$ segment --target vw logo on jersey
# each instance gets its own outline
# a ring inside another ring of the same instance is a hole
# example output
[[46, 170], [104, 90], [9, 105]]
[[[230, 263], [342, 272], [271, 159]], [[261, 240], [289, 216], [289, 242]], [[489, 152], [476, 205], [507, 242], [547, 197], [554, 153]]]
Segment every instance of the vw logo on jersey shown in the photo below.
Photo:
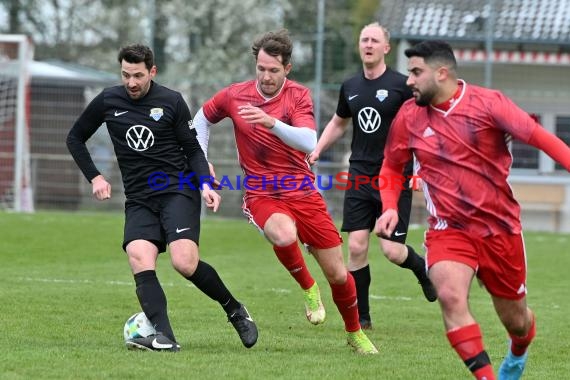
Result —
[[382, 89], [378, 90], [377, 89], [376, 98], [381, 102], [383, 102], [388, 96], [388, 90]]
[[129, 147], [136, 151], [144, 151], [148, 149], [154, 145], [154, 136], [152, 132], [148, 127], [141, 125], [136, 125], [129, 128], [126, 133], [126, 139]]
[[375, 108], [369, 107], [365, 107], [360, 110], [358, 114], [358, 122], [360, 127], [363, 132], [368, 133], [372, 133], [376, 131], [380, 128], [381, 122], [381, 117], [379, 113]]
[[156, 121], [158, 121], [163, 115], [163, 109], [161, 108], [151, 108], [149, 117], [150, 116]]

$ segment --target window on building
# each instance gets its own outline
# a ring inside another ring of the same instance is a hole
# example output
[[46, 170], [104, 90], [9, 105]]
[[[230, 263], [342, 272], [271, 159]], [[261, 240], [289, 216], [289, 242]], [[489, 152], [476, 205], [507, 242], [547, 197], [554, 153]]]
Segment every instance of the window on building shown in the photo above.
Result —
[[[570, 145], [570, 116], [557, 116], [556, 119], [556, 135], [561, 139], [568, 145]], [[556, 163], [555, 168], [557, 170], [565, 170], [560, 164]]]
[[[511, 147], [511, 153], [513, 157], [513, 161], [512, 166], [513, 169], [530, 169], [539, 170], [539, 150], [532, 146], [526, 144], [520, 141], [513, 139]], [[540, 124], [540, 116], [536, 114], [537, 120]]]

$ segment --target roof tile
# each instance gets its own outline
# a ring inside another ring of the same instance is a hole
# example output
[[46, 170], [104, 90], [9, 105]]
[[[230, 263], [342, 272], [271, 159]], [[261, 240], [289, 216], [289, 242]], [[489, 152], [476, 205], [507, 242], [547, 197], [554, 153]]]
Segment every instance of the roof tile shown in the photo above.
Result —
[[491, 11], [488, 0], [432, 0], [428, 2], [420, 0], [382, 0], [379, 15], [380, 22], [389, 29], [395, 38], [421, 39], [430, 37], [471, 41], [483, 41], [486, 36], [486, 24], [492, 11], [494, 16], [494, 23], [493, 40], [500, 42], [570, 44], [570, 0], [492, 0], [494, 7]]

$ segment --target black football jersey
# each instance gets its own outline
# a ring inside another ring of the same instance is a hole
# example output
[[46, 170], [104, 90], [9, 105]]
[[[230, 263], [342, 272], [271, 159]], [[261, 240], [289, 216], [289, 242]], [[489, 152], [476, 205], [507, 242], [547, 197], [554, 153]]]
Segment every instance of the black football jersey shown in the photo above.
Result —
[[185, 192], [192, 189], [192, 179], [210, 175], [207, 162], [197, 140], [189, 108], [180, 93], [153, 82], [148, 92], [142, 99], [130, 99], [123, 85], [106, 88], [91, 101], [72, 128], [68, 136], [68, 146], [72, 155], [88, 181], [100, 174], [95, 166], [87, 149], [85, 143], [101, 125], [105, 123], [112, 141], [124, 184], [125, 194], [128, 199], [136, 199], [163, 192]]
[[378, 175], [384, 156], [384, 149], [389, 129], [392, 121], [403, 102], [412, 97], [412, 92], [406, 84], [406, 76], [388, 68], [379, 78], [371, 80], [365, 78], [362, 72], [346, 80], [341, 86], [336, 113], [341, 118], [352, 118], [353, 128], [353, 134], [351, 146], [350, 167], [351, 173], [372, 176]]

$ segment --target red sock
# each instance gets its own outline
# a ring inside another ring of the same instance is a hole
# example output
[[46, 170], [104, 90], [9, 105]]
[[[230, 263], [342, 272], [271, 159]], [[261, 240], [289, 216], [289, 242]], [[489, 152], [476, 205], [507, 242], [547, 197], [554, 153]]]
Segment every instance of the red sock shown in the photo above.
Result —
[[495, 376], [488, 356], [483, 346], [482, 336], [480, 328], [478, 324], [471, 324], [447, 332], [447, 337], [451, 345], [458, 354], [468, 368], [478, 380], [494, 380]]
[[532, 320], [530, 329], [526, 336], [522, 337], [514, 336], [516, 335], [509, 334], [511, 339], [511, 352], [516, 356], [522, 356], [526, 351], [531, 342], [535, 336], [536, 332], [536, 326], [534, 314], [532, 316]]
[[309, 289], [315, 282], [307, 267], [301, 251], [296, 241], [288, 246], [280, 247], [274, 245], [273, 248], [277, 258], [304, 290]]
[[359, 317], [357, 303], [356, 289], [354, 280], [351, 274], [347, 271], [347, 279], [344, 284], [330, 284], [333, 299], [340, 313], [345, 324], [345, 330], [348, 332], [354, 332], [360, 329]]

